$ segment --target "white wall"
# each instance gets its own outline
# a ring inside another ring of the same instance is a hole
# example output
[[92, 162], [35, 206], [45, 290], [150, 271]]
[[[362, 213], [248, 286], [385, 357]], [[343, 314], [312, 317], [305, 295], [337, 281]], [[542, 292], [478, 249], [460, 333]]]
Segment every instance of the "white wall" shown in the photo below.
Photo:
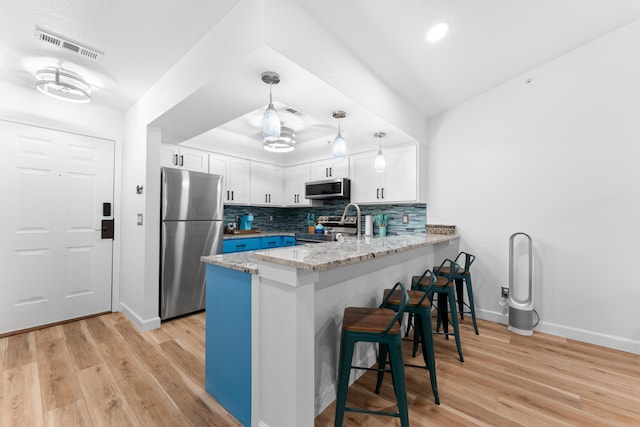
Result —
[[461, 248], [478, 255], [473, 270], [474, 295], [481, 317], [506, 322], [505, 311], [498, 305], [500, 288], [508, 283], [508, 242], [511, 234], [521, 230], [533, 238], [535, 305], [542, 321], [536, 330], [620, 349], [640, 353], [640, 313], [636, 308], [640, 295], [640, 285], [631, 274], [636, 267], [640, 234], [640, 172], [637, 166], [640, 156], [640, 58], [637, 53], [637, 42], [640, 38], [640, 22], [636, 22], [496, 88], [430, 121], [428, 189], [428, 223], [457, 224], [462, 237]]

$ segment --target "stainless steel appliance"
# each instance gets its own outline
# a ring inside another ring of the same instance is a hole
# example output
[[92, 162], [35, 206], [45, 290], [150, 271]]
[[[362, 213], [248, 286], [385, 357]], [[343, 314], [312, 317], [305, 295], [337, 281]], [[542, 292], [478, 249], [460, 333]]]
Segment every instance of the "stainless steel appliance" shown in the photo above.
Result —
[[311, 182], [307, 182], [305, 185], [305, 198], [310, 199], [350, 199], [350, 180], [347, 178], [338, 178], [340, 179], [335, 179]]
[[221, 176], [168, 168], [161, 168], [161, 179], [160, 300], [160, 318], [163, 320], [200, 310], [205, 308], [205, 264], [199, 260], [202, 255], [222, 254], [223, 232], [223, 192]]
[[319, 216], [316, 221], [324, 226], [324, 234], [298, 233], [295, 234], [296, 242], [309, 243], [319, 243], [337, 240], [337, 235], [341, 233], [346, 237], [349, 236], [355, 236], [358, 230], [357, 223], [357, 216], [346, 216], [343, 223], [341, 220], [342, 216]]

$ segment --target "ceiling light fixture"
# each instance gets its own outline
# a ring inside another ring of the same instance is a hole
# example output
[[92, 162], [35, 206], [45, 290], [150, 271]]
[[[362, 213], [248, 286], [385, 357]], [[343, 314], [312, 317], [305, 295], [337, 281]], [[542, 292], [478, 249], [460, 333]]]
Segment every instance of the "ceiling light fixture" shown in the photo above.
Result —
[[281, 123], [277, 111], [273, 105], [271, 88], [273, 84], [278, 84], [280, 81], [280, 77], [278, 73], [270, 71], [262, 73], [261, 77], [263, 82], [269, 85], [269, 91], [270, 97], [269, 104], [263, 115], [262, 127], [263, 141], [274, 142], [280, 140], [281, 128]]
[[[375, 171], [380, 173], [385, 171], [386, 165], [386, 161], [384, 156], [381, 150], [381, 144], [379, 144], [379, 150], [375, 158], [374, 163], [374, 167]], [[385, 137], [386, 133], [382, 132], [378, 132], [374, 134], [374, 138], [375, 137], [379, 139]]]
[[91, 101], [91, 94], [92, 90], [91, 85], [84, 80], [81, 76], [71, 71], [57, 67], [46, 67], [36, 72], [36, 88], [41, 92], [52, 97], [70, 102], [81, 103], [87, 103]]
[[275, 141], [270, 141], [264, 140], [263, 145], [264, 149], [271, 152], [279, 153], [292, 152], [295, 148], [295, 134], [293, 129], [288, 127], [284, 126], [284, 123], [281, 123], [281, 127], [280, 138]]
[[427, 32], [426, 39], [428, 42], [433, 43], [439, 41], [445, 37], [449, 31], [450, 27], [450, 24], [446, 22], [441, 22], [433, 27]]
[[341, 159], [346, 157], [346, 144], [344, 139], [341, 134], [340, 119], [346, 118], [346, 112], [339, 110], [332, 113], [332, 117], [338, 119], [338, 133], [335, 138], [332, 144], [332, 154], [333, 158], [337, 159]]

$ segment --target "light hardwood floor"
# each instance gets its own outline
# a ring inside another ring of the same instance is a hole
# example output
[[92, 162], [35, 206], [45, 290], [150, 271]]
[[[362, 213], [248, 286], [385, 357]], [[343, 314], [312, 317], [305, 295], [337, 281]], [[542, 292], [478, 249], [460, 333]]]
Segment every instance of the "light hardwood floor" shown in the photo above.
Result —
[[[170, 426], [234, 426], [239, 424], [204, 391], [204, 313], [163, 322], [162, 329], [140, 334], [122, 314], [114, 313], [0, 339], [0, 426]], [[454, 341], [434, 336], [441, 406], [434, 404], [426, 371], [406, 367], [411, 426], [489, 425], [493, 426], [640, 425], [640, 356], [538, 333], [531, 337], [522, 337], [509, 333], [505, 325], [479, 321], [480, 335], [475, 336], [466, 317], [462, 325], [462, 340], [465, 363], [458, 362]], [[349, 405], [393, 410], [395, 402], [388, 374], [380, 396], [372, 393], [376, 374], [369, 372], [349, 389]], [[396, 419], [348, 412], [345, 426], [378, 426], [399, 425]], [[332, 404], [315, 420], [316, 427], [333, 425], [334, 408]]]

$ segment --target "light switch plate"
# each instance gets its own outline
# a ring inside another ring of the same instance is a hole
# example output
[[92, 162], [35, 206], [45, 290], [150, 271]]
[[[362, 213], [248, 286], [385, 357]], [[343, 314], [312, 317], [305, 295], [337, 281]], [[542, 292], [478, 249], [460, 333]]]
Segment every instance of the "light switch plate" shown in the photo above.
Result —
[[409, 220], [408, 215], [402, 215], [402, 224], [408, 224], [409, 222]]
[[138, 213], [137, 216], [137, 224], [138, 226], [142, 226], [143, 224], [143, 215], [142, 213]]

